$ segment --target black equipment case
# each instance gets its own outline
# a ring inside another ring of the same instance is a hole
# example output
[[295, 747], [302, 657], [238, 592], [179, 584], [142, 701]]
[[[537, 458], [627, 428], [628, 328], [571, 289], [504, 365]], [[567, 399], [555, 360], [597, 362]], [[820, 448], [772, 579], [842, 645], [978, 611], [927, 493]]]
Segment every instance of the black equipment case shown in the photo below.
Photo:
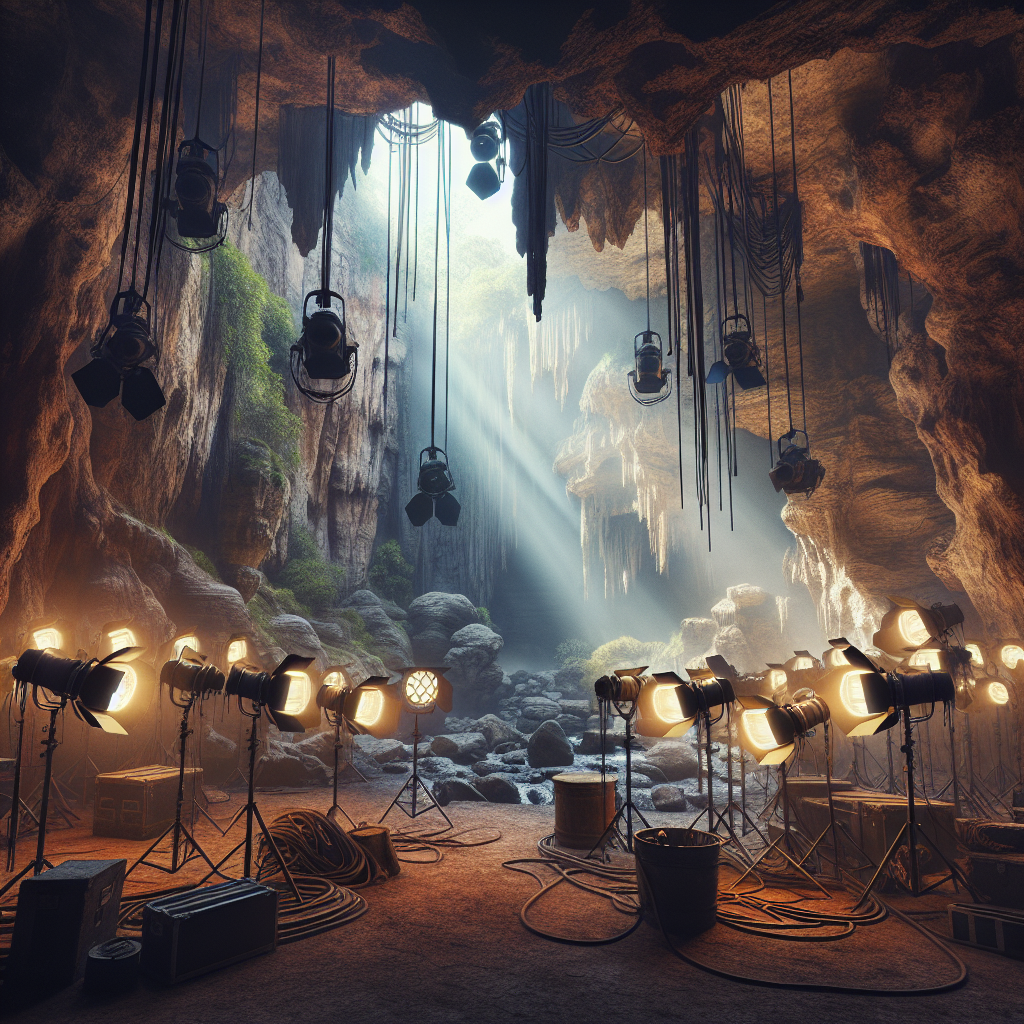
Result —
[[154, 901], [144, 906], [141, 967], [148, 976], [163, 982], [174, 983], [274, 950], [277, 944], [277, 891], [247, 878], [185, 892]]
[[[179, 772], [177, 767], [151, 765], [143, 767], [96, 775], [93, 835], [138, 840], [156, 838], [175, 820]], [[202, 768], [185, 768], [183, 820], [189, 824], [193, 817], [193, 799], [202, 791]]]

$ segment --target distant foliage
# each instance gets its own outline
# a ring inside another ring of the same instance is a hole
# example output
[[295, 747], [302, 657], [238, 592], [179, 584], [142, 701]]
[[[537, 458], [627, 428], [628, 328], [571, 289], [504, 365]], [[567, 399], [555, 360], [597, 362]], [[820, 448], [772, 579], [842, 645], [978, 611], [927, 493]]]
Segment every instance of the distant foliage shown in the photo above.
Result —
[[370, 587], [379, 597], [390, 600], [404, 608], [411, 602], [413, 592], [412, 581], [414, 568], [404, 557], [397, 540], [389, 540], [378, 547], [373, 559], [368, 578]]
[[355, 609], [344, 609], [337, 613], [337, 618], [348, 622], [351, 627], [350, 644], [373, 656], [378, 654], [377, 646], [362, 617]]
[[661, 642], [644, 642], [628, 636], [623, 636], [597, 648], [583, 666], [585, 677], [594, 679], [613, 673], [616, 669], [647, 667], [655, 671], [660, 671], [669, 666], [662, 665], [667, 645]]
[[264, 278], [253, 269], [247, 257], [227, 241], [209, 255], [213, 280], [214, 329], [227, 358], [233, 386], [235, 421], [240, 434], [263, 444], [278, 457], [285, 468], [294, 469], [298, 463], [298, 443], [302, 428], [301, 420], [286, 407], [283, 374], [287, 372], [288, 351], [296, 331], [291, 311], [284, 300], [272, 294]]
[[276, 581], [278, 585], [291, 591], [297, 601], [314, 611], [322, 611], [337, 606], [340, 596], [340, 591], [345, 579], [345, 572], [342, 567], [325, 559], [308, 528], [300, 524], [293, 524], [289, 537], [289, 559]]
[[481, 622], [489, 628], [493, 628], [493, 622], [488, 608], [484, 606], [480, 606], [475, 609]]
[[556, 663], [561, 667], [566, 667], [572, 665], [582, 665], [589, 657], [591, 653], [590, 645], [578, 638], [572, 638], [564, 641], [557, 646], [555, 654]]

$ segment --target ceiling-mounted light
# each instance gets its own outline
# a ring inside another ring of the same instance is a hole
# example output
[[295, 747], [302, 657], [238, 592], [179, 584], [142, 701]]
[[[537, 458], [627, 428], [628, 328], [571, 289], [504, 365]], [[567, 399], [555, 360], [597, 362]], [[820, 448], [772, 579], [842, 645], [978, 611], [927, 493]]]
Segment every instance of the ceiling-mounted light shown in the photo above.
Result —
[[412, 526], [421, 527], [434, 516], [445, 526], [456, 526], [461, 510], [459, 503], [450, 492], [455, 486], [446, 453], [438, 447], [427, 447], [420, 452], [420, 465], [417, 482], [418, 492], [406, 505], [405, 509]]
[[[788, 494], [804, 494], [809, 498], [825, 477], [825, 468], [820, 461], [809, 457], [809, 442], [806, 432], [793, 428], [777, 440], [778, 460], [769, 475], [776, 492], [783, 491]], [[803, 435], [803, 444], [796, 443], [797, 435]], [[787, 442], [784, 448], [782, 442]]]
[[[501, 154], [502, 132], [501, 125], [494, 121], [486, 121], [474, 129], [470, 146], [471, 154], [476, 162], [469, 174], [466, 184], [479, 199], [484, 200], [494, 195], [499, 191], [504, 175], [505, 161]], [[491, 166], [490, 161], [495, 161], [495, 167]]]
[[82, 397], [88, 405], [103, 408], [120, 393], [122, 405], [135, 419], [141, 421], [165, 405], [164, 395], [152, 371], [140, 365], [158, 353], [151, 335], [149, 303], [132, 288], [116, 295], [111, 305], [109, 322], [91, 350], [92, 361], [71, 375]]
[[176, 200], [167, 200], [167, 206], [171, 217], [176, 221], [178, 237], [193, 239], [215, 239], [212, 244], [194, 248], [179, 245], [172, 237], [168, 239], [179, 248], [192, 252], [209, 252], [224, 242], [227, 229], [227, 206], [218, 200], [219, 160], [217, 151], [196, 137], [184, 141], [179, 145], [174, 186]]
[[637, 334], [634, 339], [634, 355], [635, 369], [627, 374], [627, 381], [630, 394], [639, 404], [647, 406], [659, 403], [667, 398], [671, 392], [671, 371], [663, 366], [664, 357], [662, 339], [657, 332], [649, 329]]
[[908, 598], [888, 596], [894, 607], [883, 616], [880, 626], [872, 638], [873, 645], [888, 654], [901, 655], [911, 650], [915, 650], [932, 641], [943, 642], [950, 629], [964, 622], [964, 614], [956, 604], [941, 605], [937, 603], [927, 608]]
[[[721, 384], [732, 372], [737, 384], [744, 390], [766, 386], [766, 381], [760, 370], [761, 356], [756, 344], [753, 340], [749, 321], [743, 313], [725, 318], [722, 322], [721, 329], [724, 359], [716, 361], [707, 373], [706, 384]], [[735, 324], [730, 330], [726, 327], [730, 324]]]
[[313, 700], [312, 683], [307, 671], [314, 659], [289, 654], [271, 674], [236, 664], [230, 669], [225, 688], [225, 694], [248, 700], [259, 709], [265, 708], [276, 725], [282, 732], [303, 732], [314, 717], [309, 705], [315, 709], [315, 720], [319, 721], [319, 709]]

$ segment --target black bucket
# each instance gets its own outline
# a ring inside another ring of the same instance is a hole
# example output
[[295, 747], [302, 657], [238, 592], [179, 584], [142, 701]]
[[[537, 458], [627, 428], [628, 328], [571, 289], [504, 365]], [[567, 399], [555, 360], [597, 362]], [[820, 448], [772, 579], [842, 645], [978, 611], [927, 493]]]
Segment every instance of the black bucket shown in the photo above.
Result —
[[647, 923], [674, 936], [693, 936], [711, 928], [716, 923], [719, 851], [724, 839], [710, 832], [674, 827], [641, 829], [634, 834], [637, 880], [643, 917]]

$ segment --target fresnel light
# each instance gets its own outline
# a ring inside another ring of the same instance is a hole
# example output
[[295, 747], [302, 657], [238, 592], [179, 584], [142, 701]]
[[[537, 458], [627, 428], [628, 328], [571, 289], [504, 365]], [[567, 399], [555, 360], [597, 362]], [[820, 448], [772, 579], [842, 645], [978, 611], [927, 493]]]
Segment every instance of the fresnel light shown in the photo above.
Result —
[[141, 364], [158, 355], [150, 324], [151, 312], [149, 303], [132, 288], [116, 295], [111, 305], [109, 322], [91, 350], [91, 361], [71, 376], [87, 405], [103, 408], [120, 393], [123, 407], [137, 420], [141, 421], [165, 405], [164, 395], [152, 371]]
[[[294, 382], [301, 393], [314, 400], [328, 402], [347, 394], [354, 385], [358, 363], [358, 345], [348, 339], [344, 298], [326, 287], [308, 292], [303, 303], [302, 335], [291, 349], [291, 370]], [[329, 392], [317, 391], [300, 381], [299, 366], [308, 378], [314, 380], [343, 380], [343, 384]], [[317, 308], [310, 312], [310, 301], [316, 299]], [[331, 302], [335, 298], [340, 304], [340, 312]]]
[[[502, 127], [497, 121], [489, 120], [474, 128], [470, 148], [471, 154], [476, 162], [469, 174], [466, 184], [479, 199], [485, 200], [498, 192], [504, 177], [505, 161], [501, 153], [501, 144], [503, 140]], [[493, 168], [490, 161], [494, 161]]]
[[[825, 477], [825, 468], [820, 461], [809, 457], [809, 442], [806, 432], [793, 428], [777, 440], [778, 460], [769, 475], [776, 492], [783, 491], [788, 494], [804, 494], [809, 498]], [[803, 443], [797, 442], [797, 435], [802, 435]]]
[[[757, 345], [753, 340], [749, 322], [744, 313], [725, 318], [721, 325], [724, 359], [716, 361], [707, 373], [706, 384], [718, 384], [724, 382], [731, 372], [740, 387], [745, 390], [766, 386], [766, 381], [760, 370], [761, 358]], [[726, 327], [730, 324], [735, 324], [730, 330]]]
[[883, 616], [880, 626], [872, 638], [873, 645], [888, 654], [900, 657], [909, 651], [918, 649], [932, 641], [944, 644], [952, 629], [964, 621], [963, 613], [956, 604], [935, 604], [927, 608], [908, 598], [888, 596], [893, 608]]
[[649, 328], [634, 337], [634, 370], [628, 373], [627, 380], [630, 393], [639, 404], [646, 406], [656, 404], [668, 398], [671, 391], [671, 371], [664, 366], [664, 356], [662, 340], [658, 333]]
[[183, 141], [179, 146], [174, 189], [176, 200], [167, 200], [168, 213], [176, 221], [178, 237], [199, 240], [214, 239], [212, 243], [196, 248], [181, 246], [172, 238], [168, 239], [178, 247], [190, 252], [208, 252], [222, 244], [226, 236], [227, 226], [227, 206], [218, 200], [219, 158], [216, 151], [197, 137]]
[[313, 699], [311, 679], [306, 671], [314, 659], [289, 654], [271, 674], [238, 664], [232, 666], [226, 682], [225, 694], [238, 697], [240, 709], [242, 699], [250, 700], [255, 712], [248, 716], [257, 720], [264, 708], [282, 732], [301, 732], [319, 720], [319, 709]]
[[408, 517], [413, 526], [422, 526], [434, 516], [445, 526], [456, 526], [461, 510], [460, 504], [450, 492], [456, 487], [445, 452], [440, 447], [432, 446], [422, 450], [420, 454], [420, 465], [417, 482], [418, 492], [407, 504], [405, 508]]

